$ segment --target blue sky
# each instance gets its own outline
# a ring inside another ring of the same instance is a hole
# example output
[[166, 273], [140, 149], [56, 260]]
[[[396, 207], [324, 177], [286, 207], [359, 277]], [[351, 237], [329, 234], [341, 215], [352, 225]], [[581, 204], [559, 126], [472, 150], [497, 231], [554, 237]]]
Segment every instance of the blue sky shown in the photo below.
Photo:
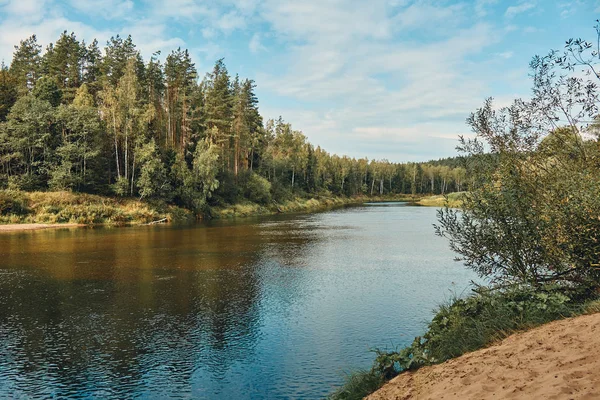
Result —
[[456, 155], [457, 135], [470, 133], [464, 119], [489, 96], [493, 96], [498, 106], [509, 104], [514, 97], [527, 97], [531, 86], [527, 67], [532, 56], [562, 46], [568, 37], [594, 38], [593, 24], [600, 15], [600, 0], [473, 0], [469, 1], [419, 0], [172, 0], [168, 1], [150, 0], [0, 0], [0, 57], [9, 64], [14, 44], [35, 32], [43, 46], [56, 39], [63, 30], [73, 31], [88, 42], [95, 37], [103, 44], [113, 34], [131, 35], [146, 59], [159, 49], [163, 55], [180, 46], [189, 49], [201, 74], [210, 70], [215, 60], [224, 56], [229, 71], [257, 81], [261, 112], [266, 119], [281, 116], [306, 134], [311, 142], [333, 153], [395, 161], [416, 161]]

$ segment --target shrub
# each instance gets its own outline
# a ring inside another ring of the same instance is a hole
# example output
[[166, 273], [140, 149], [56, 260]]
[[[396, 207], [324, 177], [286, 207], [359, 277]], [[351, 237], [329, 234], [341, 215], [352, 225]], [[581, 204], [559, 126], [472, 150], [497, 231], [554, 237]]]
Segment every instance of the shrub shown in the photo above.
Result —
[[484, 347], [511, 334], [516, 331], [530, 328], [583, 311], [581, 297], [590, 296], [582, 291], [566, 292], [564, 288], [554, 286], [543, 288], [521, 287], [498, 290], [481, 288], [474, 294], [466, 298], [456, 298], [439, 307], [424, 336], [415, 338], [412, 344], [397, 352], [383, 352], [376, 349], [377, 355], [373, 368], [388, 380], [399, 372], [419, 368], [424, 365], [443, 362], [447, 360]]
[[271, 183], [265, 178], [254, 173], [250, 173], [244, 185], [243, 189], [245, 197], [251, 201], [260, 204], [267, 204], [271, 202]]
[[29, 212], [28, 207], [27, 200], [25, 196], [22, 192], [11, 190], [7, 190], [5, 191], [0, 191], [0, 215], [8, 215], [12, 214], [17, 215], [24, 215]]
[[329, 396], [329, 399], [334, 400], [360, 400], [381, 387], [385, 381], [380, 374], [373, 370], [361, 370], [347, 375], [343, 386]]
[[279, 202], [287, 201], [292, 199], [293, 197], [289, 184], [280, 182], [279, 180], [273, 180], [271, 188], [271, 194], [274, 201]]

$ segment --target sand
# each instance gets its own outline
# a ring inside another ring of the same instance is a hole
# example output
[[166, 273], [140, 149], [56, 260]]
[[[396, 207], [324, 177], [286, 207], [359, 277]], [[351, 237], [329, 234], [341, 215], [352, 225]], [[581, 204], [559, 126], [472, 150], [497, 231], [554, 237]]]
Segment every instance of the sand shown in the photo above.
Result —
[[27, 231], [44, 229], [57, 228], [67, 228], [85, 226], [85, 225], [80, 224], [62, 223], [57, 224], [10, 224], [0, 225], [0, 233], [5, 232]]
[[399, 375], [378, 391], [368, 397], [369, 400], [392, 399], [570, 399], [600, 399], [600, 314], [593, 314], [554, 322], [523, 333], [516, 334], [491, 347], [467, 354], [439, 365], [423, 368], [418, 371]]

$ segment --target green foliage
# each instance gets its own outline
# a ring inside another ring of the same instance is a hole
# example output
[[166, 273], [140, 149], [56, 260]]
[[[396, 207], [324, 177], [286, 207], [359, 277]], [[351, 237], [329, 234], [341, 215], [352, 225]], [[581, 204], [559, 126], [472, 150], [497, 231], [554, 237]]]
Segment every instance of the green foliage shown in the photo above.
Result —
[[140, 199], [145, 198], [157, 197], [163, 199], [168, 198], [171, 189], [167, 172], [160, 158], [158, 148], [152, 138], [148, 143], [144, 144], [137, 148], [136, 156], [140, 164], [140, 175], [137, 181], [138, 191], [139, 189]]
[[130, 188], [129, 187], [129, 181], [124, 177], [118, 177], [116, 181], [112, 186], [112, 189], [115, 194], [119, 196], [126, 196], [129, 192]]
[[364, 371], [357, 371], [347, 375], [342, 386], [329, 396], [328, 399], [333, 400], [361, 400], [381, 387], [385, 381], [382, 376], [373, 370], [368, 370]]
[[37, 41], [36, 35], [33, 35], [26, 39], [19, 42], [19, 46], [15, 46], [15, 50], [9, 70], [17, 80], [18, 90], [21, 96], [30, 92], [39, 76], [41, 68], [41, 46]]
[[17, 100], [18, 92], [17, 80], [15, 78], [6, 68], [3, 63], [0, 66], [0, 122], [5, 121], [6, 117], [8, 114], [11, 108]]
[[56, 149], [57, 158], [54, 165], [51, 169], [49, 187], [55, 190], [74, 190], [93, 185], [94, 172], [93, 168], [101, 152], [105, 139], [101, 122], [94, 108], [82, 102], [68, 106], [61, 105], [55, 114], [57, 122], [61, 131], [62, 142]]
[[28, 205], [27, 200], [23, 193], [18, 191], [4, 190], [6, 191], [0, 191], [0, 215], [23, 215], [28, 213]]
[[486, 346], [518, 330], [528, 329], [557, 319], [570, 316], [580, 310], [580, 305], [567, 296], [561, 288], [551, 287], [542, 289], [525, 287], [523, 288], [513, 288], [503, 291], [494, 291], [483, 288], [478, 294], [462, 299], [455, 299], [447, 304], [441, 306], [429, 326], [423, 342], [420, 346], [427, 355], [429, 362], [440, 362]]
[[198, 143], [194, 155], [191, 167], [189, 166], [182, 156], [178, 155], [171, 169], [172, 176], [174, 177], [175, 197], [181, 204], [197, 212], [203, 210], [206, 206], [206, 201], [219, 186], [219, 182], [217, 179], [219, 154], [216, 147], [205, 140]]
[[277, 202], [282, 202], [291, 200], [294, 197], [291, 188], [287, 183], [288, 182], [283, 182], [279, 179], [275, 179], [272, 183], [271, 187], [271, 191], [272, 199]]
[[423, 337], [416, 337], [412, 344], [398, 351], [387, 352], [375, 349], [376, 357], [372, 369], [348, 376], [343, 386], [330, 396], [334, 399], [347, 399], [362, 398], [378, 389], [385, 382], [403, 371], [414, 370], [426, 365], [436, 364], [489, 345], [517, 331], [531, 328], [553, 320], [571, 316], [597, 308], [597, 302], [588, 303], [591, 293], [584, 290], [569, 291], [567, 296], [563, 287], [551, 286], [542, 289], [522, 286], [498, 290], [481, 288], [475, 293], [465, 298], [456, 298], [440, 306]]
[[46, 101], [52, 105], [53, 107], [57, 107], [61, 102], [62, 96], [62, 92], [53, 78], [47, 76], [43, 76], [37, 81], [35, 86], [32, 92], [33, 96], [41, 100]]
[[271, 203], [271, 183], [266, 179], [256, 174], [251, 172], [247, 176], [244, 182], [241, 184], [244, 196], [249, 200], [256, 203], [265, 205]]
[[55, 117], [53, 107], [46, 101], [27, 95], [17, 100], [8, 116], [5, 124], [1, 127], [5, 134], [1, 136], [5, 141], [2, 146], [7, 169], [12, 172], [8, 177], [18, 176], [10, 180], [21, 189], [29, 190], [44, 187], [47, 180], [48, 173], [52, 166], [54, 153], [58, 140], [55, 129]]

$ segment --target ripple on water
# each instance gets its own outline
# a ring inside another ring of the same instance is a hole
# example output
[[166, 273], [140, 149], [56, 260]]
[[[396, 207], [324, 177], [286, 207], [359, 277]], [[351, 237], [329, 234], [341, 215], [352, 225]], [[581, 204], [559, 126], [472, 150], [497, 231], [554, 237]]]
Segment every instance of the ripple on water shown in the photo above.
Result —
[[403, 206], [361, 207], [311, 215], [279, 216], [255, 222], [230, 223], [219, 226], [165, 227], [158, 229], [71, 230], [50, 235], [0, 236], [0, 386], [0, 397], [71, 398], [238, 398], [309, 399], [323, 397], [342, 381], [344, 371], [368, 367], [373, 357], [370, 348], [390, 348], [410, 342], [415, 335], [421, 334], [434, 306], [450, 294], [449, 290], [461, 291], [474, 276], [455, 264], [445, 242], [432, 234], [436, 210]]

